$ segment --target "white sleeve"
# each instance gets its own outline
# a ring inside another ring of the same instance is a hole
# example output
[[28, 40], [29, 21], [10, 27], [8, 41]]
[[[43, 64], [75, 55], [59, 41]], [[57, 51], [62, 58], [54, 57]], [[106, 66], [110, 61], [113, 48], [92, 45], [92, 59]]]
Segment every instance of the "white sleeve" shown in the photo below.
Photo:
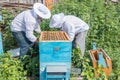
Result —
[[38, 33], [42, 32], [41, 31], [39, 24], [38, 25], [35, 29], [36, 32]]
[[34, 35], [33, 33], [35, 25], [34, 23], [30, 22], [29, 24], [29, 22], [25, 24], [26, 29], [25, 33], [26, 31], [26, 36], [31, 42], [35, 42], [37, 39]]
[[67, 22], [65, 22], [64, 27], [66, 28], [65, 31], [66, 29], [65, 33], [66, 31], [71, 41], [73, 41], [75, 36], [75, 27], [71, 24]]

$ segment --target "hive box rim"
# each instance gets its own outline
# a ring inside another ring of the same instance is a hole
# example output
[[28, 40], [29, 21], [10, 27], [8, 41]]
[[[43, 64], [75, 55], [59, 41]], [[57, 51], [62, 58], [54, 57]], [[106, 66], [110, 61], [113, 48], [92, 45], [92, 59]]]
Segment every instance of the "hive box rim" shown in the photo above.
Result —
[[[66, 32], [62, 31], [43, 31], [42, 30], [41, 35], [39, 39], [39, 42], [71, 42], [69, 37], [68, 36]], [[47, 33], [51, 32], [58, 33], [56, 32], [65, 33], [65, 35], [67, 39], [68, 40], [42, 40], [42, 37], [45, 32], [49, 32]]]

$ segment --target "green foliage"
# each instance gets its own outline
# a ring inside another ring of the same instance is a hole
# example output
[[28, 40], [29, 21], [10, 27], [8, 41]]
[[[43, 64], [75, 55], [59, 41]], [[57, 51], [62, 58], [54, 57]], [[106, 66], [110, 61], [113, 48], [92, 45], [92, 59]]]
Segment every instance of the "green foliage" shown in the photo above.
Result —
[[10, 30], [10, 26], [12, 21], [18, 12], [16, 12], [13, 10], [1, 9], [1, 14], [2, 12], [3, 19], [0, 23], [0, 29], [2, 33], [3, 44], [4, 52], [6, 52], [8, 50], [13, 49], [17, 47], [16, 40], [14, 39]]
[[16, 58], [13, 58], [10, 54], [6, 53], [5, 54], [1, 54], [0, 57], [0, 80], [26, 80], [26, 72], [23, 68], [23, 65], [21, 61]]
[[[81, 56], [81, 52], [78, 51], [80, 50], [73, 50], [72, 62], [73, 66], [73, 67], [82, 68], [83, 68], [82, 73], [85, 77], [85, 79], [93, 80], [94, 79], [93, 72], [92, 74], [93, 68], [88, 64], [93, 64], [88, 61], [85, 60], [90, 60], [87, 58], [90, 58], [87, 53], [89, 52], [87, 51], [92, 49], [91, 43], [94, 42], [98, 43], [97, 44], [97, 47], [102, 48], [105, 50], [112, 60], [113, 72], [112, 71], [110, 78], [109, 76], [109, 80], [119, 80], [120, 78], [120, 58], [119, 60], [120, 54], [119, 55], [120, 45], [120, 27], [119, 29], [120, 23], [120, 3], [116, 4], [111, 3], [109, 0], [106, 1], [108, 2], [103, 2], [106, 0], [64, 0], [54, 7], [52, 11], [52, 14], [54, 14], [62, 12], [66, 14], [73, 15], [79, 17], [87, 23], [90, 27], [86, 41], [86, 53], [85, 57], [83, 57]], [[13, 10], [2, 10], [3, 20], [4, 21], [0, 22], [0, 26], [5, 24], [6, 28], [2, 29], [2, 34], [3, 39], [4, 51], [6, 51], [14, 48], [17, 47], [17, 43], [16, 42], [12, 36], [10, 31], [10, 27], [11, 21], [18, 12], [19, 14], [19, 9], [17, 13]], [[38, 57], [32, 58], [29, 56], [28, 55], [25, 59], [25, 63], [29, 63], [26, 65], [27, 69], [28, 73], [29, 73], [33, 72], [32, 75], [39, 73], [37, 72], [36, 71], [39, 68], [34, 65], [37, 63], [38, 65]], [[50, 29], [49, 26], [49, 21], [51, 20], [43, 20], [43, 21], [40, 26], [42, 31], [52, 31], [57, 29]], [[37, 52], [36, 50], [35, 52]], [[34, 53], [33, 51], [32, 53]]]
[[27, 55], [23, 56], [22, 60], [23, 59], [22, 61], [24, 65], [24, 68], [27, 72], [27, 76], [33, 77], [34, 79], [35, 80], [39, 80], [39, 76], [38, 78], [39, 74], [39, 61], [38, 48], [37, 50], [38, 46], [37, 48], [33, 49], [35, 50], [31, 49], [30, 51], [30, 55]]
[[[88, 80], [93, 80], [95, 76], [94, 76], [94, 73], [93, 73], [93, 67], [90, 65], [90, 59], [85, 56], [83, 57], [81, 53], [80, 48], [73, 49], [72, 54], [73, 57], [72, 57], [72, 65], [73, 65], [73, 67], [79, 68], [82, 69], [82, 73], [81, 73], [81, 76], [84, 76], [85, 77], [84, 80], [87, 78]], [[86, 77], [85, 77], [86, 76]]]
[[50, 20], [50, 19], [46, 20], [43, 20], [41, 24], [40, 25], [42, 31], [55, 31], [58, 30], [53, 28], [52, 30], [49, 26]]
[[[105, 4], [104, 0], [77, 0], [73, 1], [69, 0], [65, 0], [65, 2], [60, 2], [62, 3], [54, 7], [54, 9], [52, 11], [53, 15], [54, 14], [62, 12], [68, 15], [69, 14], [71, 14], [81, 18], [82, 19], [87, 23], [89, 24], [90, 28], [88, 35], [87, 40], [86, 40], [88, 44], [87, 47], [88, 45], [87, 49], [91, 49], [91, 45], [90, 47], [91, 42], [97, 42], [98, 46], [104, 48], [112, 46], [113, 48], [117, 46], [115, 45], [119, 46], [118, 41], [119, 43], [119, 35], [120, 35], [119, 33], [120, 29], [117, 27], [120, 25], [119, 22], [120, 18], [119, 14], [120, 8], [118, 7], [119, 5], [120, 4], [116, 5], [115, 5], [109, 2], [105, 5]], [[111, 43], [111, 42], [115, 44], [114, 45], [112, 44]], [[115, 35], [117, 36], [114, 36]]]
[[[120, 27], [119, 29], [120, 23], [120, 14], [119, 16], [120, 10], [120, 3], [116, 4], [114, 4], [109, 1], [105, 2], [105, 0], [72, 0], [64, 0], [66, 1], [62, 2], [58, 5], [56, 5], [52, 11], [52, 14], [54, 14], [62, 12], [68, 15], [68, 14], [72, 15], [71, 14], [81, 18], [83, 20], [87, 23], [90, 27], [86, 41], [86, 53], [88, 53], [87, 51], [92, 49], [91, 43], [96, 41], [98, 49], [99, 48], [103, 48], [105, 50], [112, 60], [113, 66], [113, 72], [111, 76], [110, 75], [109, 80], [119, 80], [120, 76], [120, 62], [119, 58], [120, 56], [119, 52], [120, 48]], [[73, 57], [75, 57], [73, 61], [74, 64], [74, 61], [78, 61], [75, 59], [79, 57], [74, 55]], [[76, 62], [75, 67], [82, 64]]]

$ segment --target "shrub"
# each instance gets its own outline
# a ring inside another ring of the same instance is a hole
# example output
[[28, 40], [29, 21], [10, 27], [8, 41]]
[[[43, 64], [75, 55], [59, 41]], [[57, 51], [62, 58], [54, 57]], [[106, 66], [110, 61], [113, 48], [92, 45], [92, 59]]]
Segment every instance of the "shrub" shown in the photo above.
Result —
[[0, 56], [0, 80], [26, 80], [27, 79], [26, 76], [26, 72], [23, 68], [23, 65], [21, 61], [17, 58], [14, 58], [10, 55], [12, 54], [6, 53], [2, 54]]

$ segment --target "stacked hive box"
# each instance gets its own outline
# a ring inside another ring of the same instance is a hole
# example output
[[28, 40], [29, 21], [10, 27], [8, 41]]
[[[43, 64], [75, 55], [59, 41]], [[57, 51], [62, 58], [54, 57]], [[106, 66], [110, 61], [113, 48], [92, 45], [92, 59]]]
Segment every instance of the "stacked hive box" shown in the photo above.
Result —
[[70, 72], [71, 60], [71, 50], [72, 44], [68, 37], [66, 33], [61, 31], [45, 31], [41, 32], [41, 33], [39, 45], [40, 61], [40, 80], [69, 80], [70, 76]]

